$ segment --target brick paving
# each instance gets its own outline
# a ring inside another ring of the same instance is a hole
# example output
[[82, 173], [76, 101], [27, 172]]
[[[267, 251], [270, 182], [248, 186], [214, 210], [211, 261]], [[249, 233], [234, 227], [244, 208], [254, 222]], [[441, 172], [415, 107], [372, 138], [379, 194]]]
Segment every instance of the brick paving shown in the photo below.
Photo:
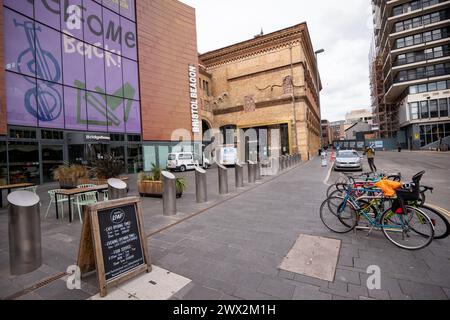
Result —
[[[196, 216], [149, 238], [150, 253], [154, 264], [191, 279], [193, 282], [174, 295], [171, 299], [253, 299], [260, 300], [293, 299], [450, 299], [450, 239], [435, 241], [427, 248], [416, 252], [402, 250], [392, 245], [381, 233], [375, 232], [369, 237], [362, 231], [341, 235], [332, 233], [322, 225], [318, 213], [320, 205], [325, 196], [326, 186], [323, 182], [329, 169], [321, 167], [319, 159], [315, 159], [275, 178], [265, 178], [264, 183], [253, 189], [249, 188], [239, 191], [232, 189], [233, 194], [226, 197], [215, 196], [217, 185], [215, 168], [208, 172], [208, 179], [210, 184], [211, 202], [203, 207], [191, 204], [195, 201], [193, 191], [188, 191], [180, 202], [179, 209], [184, 213], [172, 220], [179, 219], [207, 207], [211, 208]], [[77, 224], [68, 225], [59, 221], [44, 222], [44, 257], [45, 265], [32, 275], [12, 278], [8, 274], [7, 250], [6, 209], [0, 212], [0, 229], [2, 236], [0, 251], [0, 296], [4, 297], [32, 284], [46, 276], [63, 271], [76, 256], [80, 229]], [[292, 247], [300, 234], [306, 234], [340, 239], [342, 243], [334, 283], [279, 270], [280, 263]], [[82, 292], [72, 292], [61, 286], [62, 280], [58, 280], [48, 286], [27, 294], [20, 298], [39, 299], [50, 299], [61, 298], [82, 299], [97, 292], [95, 278], [91, 276], [83, 282]], [[168, 222], [162, 221], [160, 200], [145, 199], [146, 232], [150, 233]], [[366, 286], [367, 275], [366, 270], [369, 265], [379, 265], [382, 273], [381, 290], [368, 290]], [[440, 177], [429, 174], [436, 186], [440, 184], [434, 180], [449, 179], [449, 171], [439, 164], [432, 162], [433, 166], [441, 166]], [[384, 161], [388, 165], [395, 166], [389, 158], [399, 156], [389, 154]], [[64, 242], [54, 234], [66, 235], [73, 238]], [[408, 170], [421, 169], [414, 162]], [[230, 170], [231, 186], [235, 174]], [[381, 158], [376, 165], [383, 166]], [[436, 204], [445, 205], [445, 201]]]

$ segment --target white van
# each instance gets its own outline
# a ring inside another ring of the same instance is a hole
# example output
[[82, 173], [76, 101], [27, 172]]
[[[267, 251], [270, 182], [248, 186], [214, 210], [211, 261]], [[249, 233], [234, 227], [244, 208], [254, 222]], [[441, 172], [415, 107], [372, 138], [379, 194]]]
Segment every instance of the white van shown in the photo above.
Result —
[[178, 170], [182, 172], [186, 171], [187, 170], [194, 170], [196, 165], [198, 164], [198, 161], [196, 161], [195, 162], [193, 153], [187, 152], [182, 152], [178, 153], [171, 153], [168, 155], [167, 168], [170, 170]]

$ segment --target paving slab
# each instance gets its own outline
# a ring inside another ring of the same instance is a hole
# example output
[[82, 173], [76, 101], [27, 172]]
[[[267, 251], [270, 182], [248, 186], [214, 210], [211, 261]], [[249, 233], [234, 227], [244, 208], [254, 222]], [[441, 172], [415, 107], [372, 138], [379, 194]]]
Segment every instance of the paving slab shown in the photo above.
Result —
[[180, 290], [191, 282], [191, 280], [164, 269], [157, 266], [152, 266], [152, 272], [143, 274], [122, 284], [117, 285], [113, 289], [109, 290], [107, 296], [103, 298], [98, 294], [88, 299], [92, 300], [117, 300], [128, 299], [145, 300], [166, 300], [170, 298]]
[[298, 239], [280, 266], [280, 269], [303, 275], [312, 277], [328, 281], [333, 281], [338, 260], [341, 241], [333, 239], [307, 235], [300, 235]]

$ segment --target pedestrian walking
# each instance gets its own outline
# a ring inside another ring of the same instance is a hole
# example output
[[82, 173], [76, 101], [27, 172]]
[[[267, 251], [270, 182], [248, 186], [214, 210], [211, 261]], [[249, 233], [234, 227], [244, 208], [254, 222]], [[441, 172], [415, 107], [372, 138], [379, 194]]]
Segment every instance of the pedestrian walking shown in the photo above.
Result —
[[375, 160], [375, 147], [372, 143], [370, 146], [366, 146], [365, 150], [363, 154], [368, 156], [367, 157], [370, 168], [372, 172], [377, 172], [377, 168], [376, 168], [374, 160]]

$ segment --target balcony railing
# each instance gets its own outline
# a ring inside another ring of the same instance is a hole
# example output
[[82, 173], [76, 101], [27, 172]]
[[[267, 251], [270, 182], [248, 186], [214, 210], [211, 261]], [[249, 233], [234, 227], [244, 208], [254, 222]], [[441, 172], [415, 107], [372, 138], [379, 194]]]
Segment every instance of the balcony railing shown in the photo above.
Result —
[[431, 6], [448, 1], [446, 0], [421, 0], [419, 1], [414, 1], [401, 5], [394, 7], [392, 12], [392, 16], [396, 16], [401, 15], [406, 13], [410, 13], [419, 10], [424, 9]]
[[418, 80], [433, 77], [448, 75], [450, 74], [450, 67], [444, 67], [446, 68], [442, 68], [421, 72], [409, 72], [406, 74], [398, 75], [394, 80], [394, 84], [404, 82]]
[[425, 51], [419, 51], [414, 53], [414, 56], [412, 56], [404, 58], [399, 58], [394, 62], [394, 66], [400, 66], [413, 63], [436, 59], [445, 57], [450, 56], [450, 49], [447, 47], [442, 50], [434, 52], [425, 53]]

